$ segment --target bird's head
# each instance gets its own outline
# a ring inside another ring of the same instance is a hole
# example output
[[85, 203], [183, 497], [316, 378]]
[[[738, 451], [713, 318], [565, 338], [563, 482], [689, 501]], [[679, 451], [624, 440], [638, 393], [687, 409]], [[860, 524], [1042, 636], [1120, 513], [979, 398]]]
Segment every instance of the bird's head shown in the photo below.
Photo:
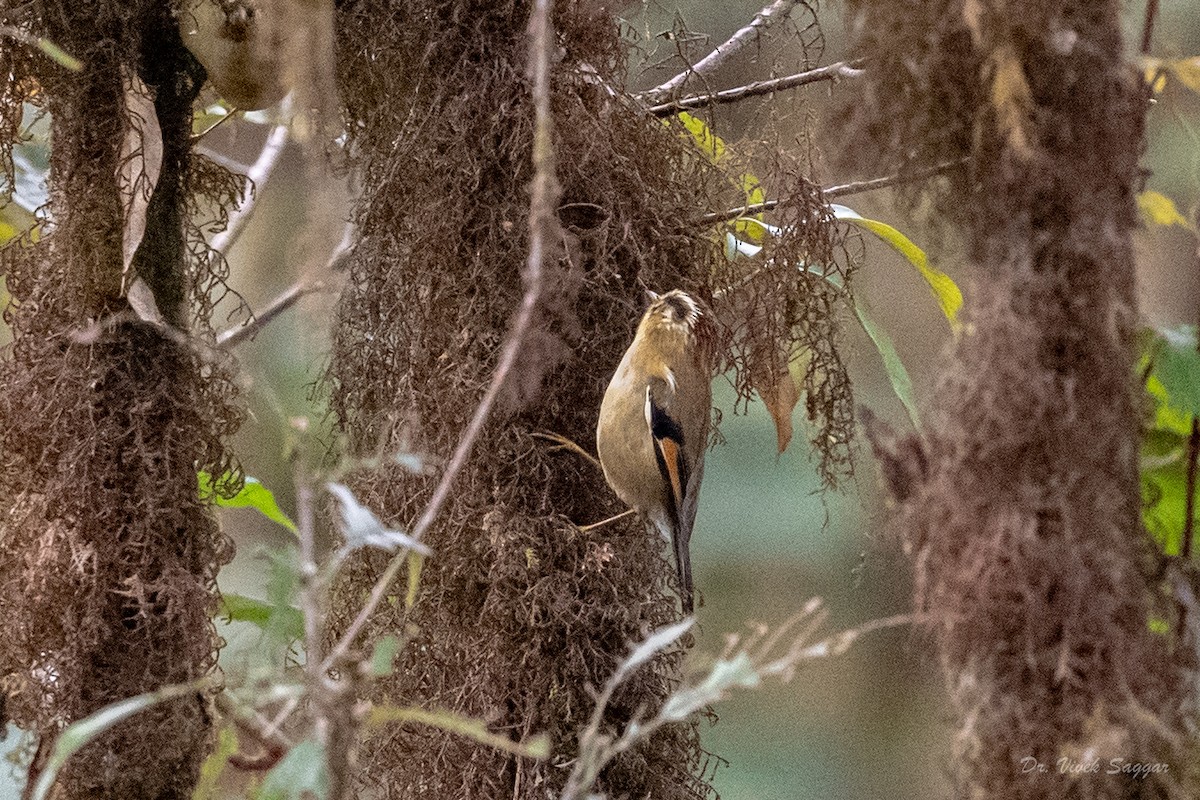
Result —
[[684, 291], [672, 290], [660, 295], [652, 293], [652, 301], [645, 315], [645, 321], [686, 333], [692, 333], [703, 315], [699, 303]]

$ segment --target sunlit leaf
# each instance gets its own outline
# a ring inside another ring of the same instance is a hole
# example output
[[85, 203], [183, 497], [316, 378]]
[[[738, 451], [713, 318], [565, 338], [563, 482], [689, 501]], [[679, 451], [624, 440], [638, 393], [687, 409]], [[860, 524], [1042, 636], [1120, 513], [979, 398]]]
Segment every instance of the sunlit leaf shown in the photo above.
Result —
[[957, 284], [946, 274], [929, 265], [926, 254], [906, 236], [898, 230], [891, 226], [879, 221], [863, 217], [848, 207], [835, 204], [831, 206], [835, 218], [854, 224], [874, 234], [898, 252], [916, 268], [929, 286], [937, 300], [944, 314], [956, 332], [960, 326], [957, 316], [963, 304], [963, 296]]
[[1178, 210], [1173, 200], [1160, 192], [1148, 190], [1140, 193], [1137, 197], [1138, 208], [1147, 225], [1164, 226], [1176, 225], [1191, 230], [1193, 226]]
[[[1187, 512], [1186, 467], [1184, 460], [1180, 460], [1174, 464], [1142, 471], [1143, 518], [1148, 531], [1158, 543], [1165, 555], [1176, 556], [1181, 555], [1184, 529]], [[1198, 528], [1193, 520], [1193, 532]]]
[[308, 739], [292, 747], [287, 754], [265, 777], [259, 791], [259, 800], [325, 800], [329, 797], [330, 783], [325, 748], [315, 740]]
[[114, 726], [138, 713], [163, 702], [200, 691], [209, 684], [210, 679], [204, 678], [190, 683], [168, 686], [156, 691], [141, 694], [107, 706], [62, 730], [54, 742], [54, 746], [49, 758], [34, 787], [32, 796], [34, 800], [46, 800], [59, 772], [72, 755]]
[[904, 406], [915, 428], [920, 431], [920, 423], [912, 381], [890, 337], [873, 322], [861, 302], [856, 302], [854, 310], [861, 325], [874, 344], [881, 357], [893, 391]]
[[488, 731], [483, 721], [445, 711], [431, 711], [416, 707], [401, 707], [388, 704], [383, 704], [372, 709], [367, 718], [367, 727], [374, 727], [398, 723], [413, 723], [427, 725], [468, 738], [493, 748], [520, 756], [538, 759], [548, 758], [550, 754], [550, 740], [547, 734], [539, 734], [521, 741], [515, 741], [505, 736]]
[[[204, 471], [198, 474], [200, 496], [220, 507], [235, 508], [254, 508], [266, 517], [296, 534], [298, 530], [295, 524], [280, 508], [273, 493], [253, 477], [245, 477], [242, 489], [232, 498], [224, 498], [217, 492], [210, 475]], [[222, 485], [228, 482], [228, 475], [221, 481]]]

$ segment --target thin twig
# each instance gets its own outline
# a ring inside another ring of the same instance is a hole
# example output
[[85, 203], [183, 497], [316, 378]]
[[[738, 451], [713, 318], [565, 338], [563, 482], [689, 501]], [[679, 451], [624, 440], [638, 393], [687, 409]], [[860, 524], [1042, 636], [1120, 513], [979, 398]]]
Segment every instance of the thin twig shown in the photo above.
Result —
[[211, 250], [226, 256], [234, 243], [240, 237], [253, 213], [259, 196], [272, 175], [281, 157], [290, 134], [290, 94], [283, 102], [281, 113], [286, 121], [275, 126], [268, 136], [258, 157], [247, 172], [247, 188], [240, 204], [229, 216], [225, 229], [215, 235], [210, 243]]
[[[411, 538], [421, 541], [448, 499], [455, 479], [464, 466], [516, 361], [533, 321], [534, 313], [542, 292], [544, 255], [554, 230], [558, 190], [555, 173], [550, 102], [549, 59], [553, 38], [551, 23], [552, 0], [536, 0], [529, 26], [530, 48], [530, 66], [535, 117], [533, 148], [534, 173], [528, 222], [530, 233], [529, 251], [523, 275], [525, 288], [518, 314], [503, 348], [491, 381], [462, 436], [423, 514], [410, 532]], [[408, 556], [409, 548], [400, 548], [376, 583], [366, 603], [330, 652], [322, 666], [323, 671], [333, 664], [351, 647], [371, 616], [382, 602]]]
[[748, 25], [738, 30], [730, 38], [698, 62], [659, 86], [639, 94], [636, 99], [651, 102], [657, 102], [672, 94], [693, 76], [710, 74], [735, 53], [757, 38], [759, 32], [777, 21], [788, 16], [799, 0], [776, 0], [762, 9]]
[[83, 63], [78, 59], [63, 50], [57, 45], [49, 40], [36, 36], [11, 25], [3, 24], [0, 28], [0, 36], [8, 37], [31, 48], [39, 50], [56, 62], [69, 70], [77, 72], [83, 70]]
[[823, 190], [824, 196], [830, 199], [857, 194], [878, 189], [920, 181], [943, 174], [968, 163], [971, 157], [962, 157], [910, 173], [904, 173], [873, 179], [832, 186]]
[[221, 332], [216, 339], [218, 347], [230, 349], [254, 337], [269, 323], [289, 309], [305, 296], [323, 290], [326, 284], [320, 282], [311, 282], [302, 280], [295, 283], [271, 301], [264, 309], [244, 323]]
[[842, 61], [823, 67], [774, 79], [757, 81], [745, 85], [711, 93], [690, 96], [652, 106], [648, 110], [650, 114], [656, 117], [666, 117], [682, 111], [741, 101], [746, 98], [768, 94], [822, 81], [856, 76], [865, 59], [860, 59], [853, 61]]
[[[952, 170], [967, 163], [970, 157], [964, 157], [959, 159], [943, 163], [911, 173], [905, 173], [826, 187], [822, 192], [825, 199], [833, 199], [888, 187], [920, 181]], [[740, 217], [769, 211], [778, 207], [781, 202], [777, 199], [762, 202], [729, 209], [724, 211], [706, 213], [695, 221], [695, 225], [709, 225], [734, 220]]]
[[530, 434], [533, 437], [556, 443], [556, 446], [550, 450], [556, 450], [560, 449], [572, 452], [583, 458], [593, 465], [598, 469], [603, 469], [598, 459], [575, 442], [561, 435], [549, 432], [540, 431], [536, 431]]

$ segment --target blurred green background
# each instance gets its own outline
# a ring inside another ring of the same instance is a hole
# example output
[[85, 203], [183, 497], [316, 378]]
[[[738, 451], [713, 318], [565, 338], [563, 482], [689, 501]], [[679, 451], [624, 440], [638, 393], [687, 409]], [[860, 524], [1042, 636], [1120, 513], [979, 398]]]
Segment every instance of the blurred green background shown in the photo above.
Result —
[[[801, 410], [795, 414], [796, 436], [787, 453], [775, 456], [775, 429], [759, 403], [737, 413], [728, 381], [719, 378], [714, 386], [725, 442], [709, 453], [692, 552], [700, 597], [698, 653], [719, 654], [729, 633], [748, 633], [754, 621], [775, 627], [818, 595], [830, 613], [829, 632], [909, 610], [909, 565], [885, 531], [887, 514], [873, 462], [860, 450], [856, 475], [838, 492], [820, 493]], [[703, 729], [703, 743], [718, 759], [713, 782], [724, 798], [766, 800], [799, 798], [912, 800], [945, 794], [950, 731], [937, 668], [919, 635], [903, 626], [867, 635], [844, 656], [807, 666], [788, 684], [773, 683], [734, 695], [715, 709], [720, 721]], [[248, 472], [276, 491], [285, 509], [292, 509], [291, 477], [283, 456], [290, 419], [327, 420], [317, 383], [327, 362], [334, 288], [307, 298], [237, 351], [251, 414], [234, 444]], [[257, 309], [322, 263], [340, 239], [352, 188], [307, 168], [298, 148], [291, 145], [261, 197], [249, 227], [230, 255], [230, 285]], [[893, 336], [921, 397], [927, 395], [950, 333], [930, 293], [911, 267], [878, 241], [869, 241], [856, 289], [872, 305], [878, 323]], [[647, 3], [628, 8], [628, 33], [642, 48], [638, 88], [654, 85], [679, 69], [676, 47], [697, 59], [753, 17], [762, 2], [693, 2]], [[1148, 184], [1174, 198], [1186, 215], [1195, 206], [1200, 182], [1200, 146], [1190, 122], [1198, 119], [1196, 96], [1176, 92], [1151, 109], [1145, 164], [1153, 171]], [[1179, 228], [1138, 233], [1144, 316], [1155, 325], [1196, 320], [1195, 239]], [[284, 543], [287, 536], [251, 511], [223, 511], [223, 522], [238, 544], [238, 557], [219, 577], [224, 590], [263, 597], [266, 571], [259, 550]], [[900, 428], [908, 424], [871, 343], [847, 318], [844, 342], [859, 402]], [[1174, 57], [1200, 53], [1197, 1], [1163, 4], [1154, 53]], [[752, 48], [713, 81], [718, 89], [765, 77], [773, 66], [801, 69], [796, 51]], [[832, 152], [838, 138], [827, 122], [833, 86], [818, 84], [779, 98], [815, 124], [815, 144]], [[243, 164], [253, 159], [267, 131], [262, 126], [234, 121], [213, 134], [205, 146]], [[761, 101], [717, 109], [710, 124], [733, 144], [741, 136], [754, 137], [768, 112]], [[933, 240], [920, 221], [896, 215], [886, 190], [846, 199], [861, 214], [894, 223], [923, 247]], [[240, 669], [258, 641], [257, 630], [236, 624], [221, 627], [229, 644], [222, 658], [231, 671]], [[824, 64], [845, 57], [841, 3], [829, 3], [819, 11], [826, 38]], [[970, 293], [970, 275], [951, 242], [931, 256]], [[827, 185], [870, 176], [838, 174], [821, 160], [819, 179]], [[1141, 25], [1142, 4], [1126, 6], [1131, 41]], [[0, 770], [0, 797], [17, 796], [6, 770]]]

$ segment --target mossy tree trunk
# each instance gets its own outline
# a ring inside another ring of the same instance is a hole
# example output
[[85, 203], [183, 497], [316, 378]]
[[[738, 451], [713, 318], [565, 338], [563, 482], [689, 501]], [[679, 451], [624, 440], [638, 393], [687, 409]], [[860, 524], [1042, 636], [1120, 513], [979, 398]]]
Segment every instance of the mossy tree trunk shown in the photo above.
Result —
[[[1151, 541], [1142, 527], [1138, 470], [1139, 430], [1134, 337], [1137, 321], [1133, 243], [1146, 94], [1134, 67], [1123, 60], [1119, 3], [927, 3], [914, 14], [883, 1], [855, 4], [862, 53], [870, 57], [865, 93], [853, 115], [858, 142], [914, 167], [969, 155], [970, 165], [939, 188], [940, 208], [962, 225], [979, 276], [966, 293], [970, 331], [960, 338], [938, 384], [920, 447], [881, 448], [885, 469], [903, 502], [899, 521], [916, 567], [917, 604], [930, 620], [957, 715], [955, 796], [1036, 798], [1162, 796], [1186, 783], [1181, 717], [1188, 647], [1149, 629], [1157, 605]], [[1170, 771], [1141, 780], [1110, 774], [1111, 761], [1166, 765]], [[1098, 771], [1062, 770], [1061, 765], [1088, 764], [1098, 758]]]
[[[588, 688], [601, 686], [634, 641], [678, 614], [659, 543], [632, 517], [585, 533], [571, 525], [595, 522], [621, 510], [594, 464], [530, 436], [536, 431], [554, 432], [591, 449], [602, 392], [644, 308], [643, 286], [694, 288], [708, 279], [714, 247], [686, 226], [707, 179], [685, 140], [606, 92], [600, 80], [622, 85], [616, 21], [593, 3], [559, 2], [554, 20], [557, 37], [552, 96], [563, 234], [547, 262], [543, 300], [504, 401], [477, 445], [438, 524], [425, 537], [434, 552], [423, 567], [420, 596], [410, 611], [399, 601], [376, 616], [367, 631], [408, 637], [396, 674], [378, 689], [393, 702], [447, 708], [487, 721], [490, 729], [517, 738], [544, 730], [552, 735], [556, 760], [569, 759], [595, 702]], [[362, 456], [410, 449], [444, 464], [483, 393], [521, 296], [521, 268], [526, 256], [533, 115], [526, 69], [528, 2], [415, 2], [402, 5], [366, 0], [341, 4], [337, 22], [341, 86], [365, 187], [355, 217], [360, 232], [337, 322], [333, 401], [354, 452]], [[563, 787], [569, 770], [508, 755], [457, 736], [424, 728], [389, 732], [364, 743], [364, 784], [384, 786], [392, 797], [547, 797]], [[692, 798], [706, 795], [696, 728], [670, 726], [608, 768], [598, 789], [614, 796]], [[438, 477], [407, 474], [398, 466], [356, 478], [355, 491], [390, 522], [407, 527], [419, 516]], [[616, 698], [609, 720], [616, 728], [637, 712], [656, 709], [675, 683], [681, 654], [676, 651], [639, 673]], [[334, 633], [354, 614], [383, 563], [383, 556], [360, 561], [334, 602]]]
[[[168, 321], [181, 329], [194, 314], [192, 335], [206, 335], [207, 288], [214, 277], [191, 211], [196, 190], [229, 202], [237, 187], [227, 175], [200, 176], [190, 158], [192, 104], [204, 75], [179, 41], [174, 2], [6, 3], [6, 22], [57, 44], [85, 64], [79, 73], [6, 36], [0, 43], [0, 57], [9, 80], [0, 109], [6, 148], [16, 139], [24, 101], [42, 106], [52, 114], [49, 224], [40, 243], [17, 242], [4, 251], [14, 345], [0, 364], [0, 612], [7, 624], [0, 651], [11, 718], [42, 736], [31, 784], [62, 727], [111, 703], [168, 685], [195, 680], [214, 669], [217, 640], [212, 623], [216, 569], [231, 553], [197, 490], [198, 468], [221, 476], [231, 467], [221, 439], [238, 425], [231, 381], [221, 365], [201, 356], [180, 334], [135, 318], [123, 292], [138, 276], [152, 288]], [[199, 693], [154, 708], [113, 728], [70, 760], [58, 783], [59, 797], [188, 798], [212, 739], [207, 699]], [[121, 183], [122, 145], [131, 126], [148, 124], [128, 107], [140, 79], [162, 135], [162, 165], [146, 214], [146, 231], [127, 273], [122, 244], [131, 204]]]

